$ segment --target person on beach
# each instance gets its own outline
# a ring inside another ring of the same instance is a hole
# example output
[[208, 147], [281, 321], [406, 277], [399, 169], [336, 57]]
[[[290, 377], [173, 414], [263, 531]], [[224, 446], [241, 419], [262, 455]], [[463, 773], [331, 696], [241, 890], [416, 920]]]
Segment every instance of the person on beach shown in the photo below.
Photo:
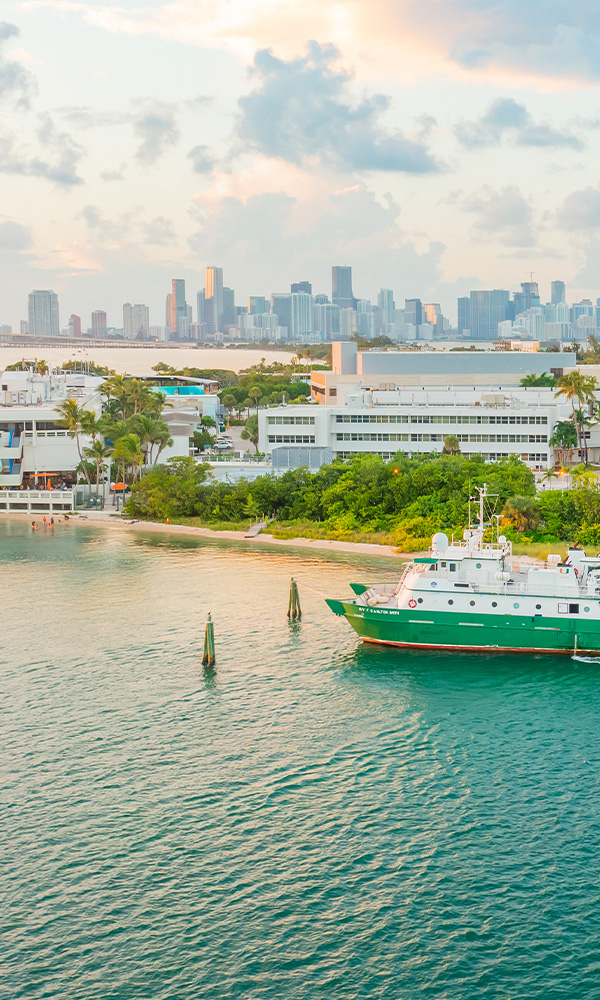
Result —
[[51, 517], [50, 522], [50, 527], [54, 528], [54, 519], [55, 518]]

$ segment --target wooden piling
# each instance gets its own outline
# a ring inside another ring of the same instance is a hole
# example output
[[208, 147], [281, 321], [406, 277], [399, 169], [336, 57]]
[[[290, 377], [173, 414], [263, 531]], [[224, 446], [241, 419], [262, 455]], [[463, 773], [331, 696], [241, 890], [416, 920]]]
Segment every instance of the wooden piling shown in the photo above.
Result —
[[289, 598], [287, 615], [290, 620], [301, 620], [301, 610], [297, 582], [291, 577]]
[[211, 613], [209, 613], [205, 629], [204, 646], [202, 662], [203, 666], [213, 667], [215, 663], [214, 625], [211, 617]]

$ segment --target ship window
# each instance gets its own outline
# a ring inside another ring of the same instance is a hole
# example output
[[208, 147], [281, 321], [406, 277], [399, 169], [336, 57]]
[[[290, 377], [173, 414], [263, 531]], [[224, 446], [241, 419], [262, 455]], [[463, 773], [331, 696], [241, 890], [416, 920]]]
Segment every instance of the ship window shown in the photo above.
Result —
[[446, 568], [447, 564], [446, 562], [441, 562], [441, 564], [440, 564], [442, 568]]
[[589, 613], [590, 609], [589, 605], [584, 607], [584, 612]]
[[456, 570], [456, 563], [450, 563], [449, 566], [449, 568], [451, 572], [455, 572]]
[[515, 602], [513, 606], [516, 609], [520, 608], [519, 607], [519, 603]]
[[449, 605], [453, 605], [453, 603], [454, 603], [452, 599], [449, 599], [448, 602]]
[[481, 563], [477, 563], [476, 565], [476, 569], [478, 569], [478, 570], [482, 568]]
[[422, 598], [418, 598], [418, 604], [423, 603], [423, 599]]
[[473, 601], [470, 601], [470, 606], [475, 606], [475, 601], [471, 600]]
[[565, 603], [559, 603], [558, 606], [558, 613], [561, 614], [567, 614], [569, 610], [569, 605]]
[[492, 607], [497, 607], [497, 602], [493, 601], [495, 602], [492, 602]]
[[541, 610], [541, 606], [540, 604], [536, 604], [536, 610]]
[[579, 612], [579, 604], [569, 604], [569, 613], [574, 614], [578, 614]]

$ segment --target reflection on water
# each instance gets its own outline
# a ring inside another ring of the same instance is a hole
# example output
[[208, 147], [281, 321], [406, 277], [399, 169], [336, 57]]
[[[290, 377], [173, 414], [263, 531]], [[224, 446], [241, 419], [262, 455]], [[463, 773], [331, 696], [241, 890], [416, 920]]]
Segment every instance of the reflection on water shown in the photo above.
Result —
[[[349, 594], [348, 581], [398, 575], [389, 561], [279, 549], [253, 549], [195, 539], [119, 533], [71, 525], [33, 534], [25, 523], [0, 522], [0, 570], [4, 582], [0, 639], [0, 765], [4, 779], [0, 880], [3, 905], [1, 997], [210, 999], [355, 998], [592, 997], [599, 993], [594, 949], [600, 923], [599, 800], [600, 749], [598, 665], [562, 657], [436, 653], [363, 645], [344, 621], [330, 614], [322, 597]], [[209, 609], [215, 622], [216, 669], [201, 666], [204, 626]], [[288, 622], [289, 576], [298, 579], [303, 620]]]

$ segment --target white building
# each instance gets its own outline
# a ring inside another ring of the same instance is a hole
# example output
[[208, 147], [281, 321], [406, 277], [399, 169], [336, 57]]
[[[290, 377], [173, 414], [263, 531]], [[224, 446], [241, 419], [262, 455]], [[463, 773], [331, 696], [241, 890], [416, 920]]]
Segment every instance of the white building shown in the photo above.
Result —
[[463, 455], [482, 455], [487, 462], [515, 455], [532, 468], [542, 469], [554, 463], [554, 453], [549, 443], [556, 421], [569, 418], [570, 406], [555, 399], [552, 389], [517, 389], [503, 392], [467, 389], [414, 388], [410, 390], [361, 390], [352, 395], [346, 395], [345, 405], [335, 406], [292, 405], [259, 411], [259, 450], [268, 455], [280, 445], [329, 447], [334, 457], [345, 459], [362, 454], [379, 454], [386, 462], [400, 452], [410, 455], [441, 453], [447, 435], [457, 435]]
[[[61, 418], [56, 406], [66, 399], [75, 399], [79, 405], [92, 410], [99, 416], [102, 408], [99, 387], [104, 380], [98, 377], [78, 374], [70, 375], [40, 375], [29, 371], [4, 371], [0, 377], [0, 488], [12, 488], [23, 489], [40, 487], [75, 486], [77, 478], [76, 469], [80, 461], [76, 441], [60, 423]], [[81, 439], [82, 447], [90, 443], [87, 439]]]
[[59, 336], [60, 331], [58, 297], [52, 290], [34, 290], [29, 294], [28, 305], [28, 331], [31, 335], [40, 337]]
[[300, 341], [308, 334], [312, 334], [313, 324], [313, 299], [312, 295], [306, 292], [295, 292], [290, 294], [291, 304], [291, 316], [290, 339], [295, 342]]
[[125, 303], [123, 306], [123, 319], [124, 339], [132, 341], [137, 340], [148, 340], [150, 327], [149, 320], [149, 307], [142, 304], [137, 304]]

